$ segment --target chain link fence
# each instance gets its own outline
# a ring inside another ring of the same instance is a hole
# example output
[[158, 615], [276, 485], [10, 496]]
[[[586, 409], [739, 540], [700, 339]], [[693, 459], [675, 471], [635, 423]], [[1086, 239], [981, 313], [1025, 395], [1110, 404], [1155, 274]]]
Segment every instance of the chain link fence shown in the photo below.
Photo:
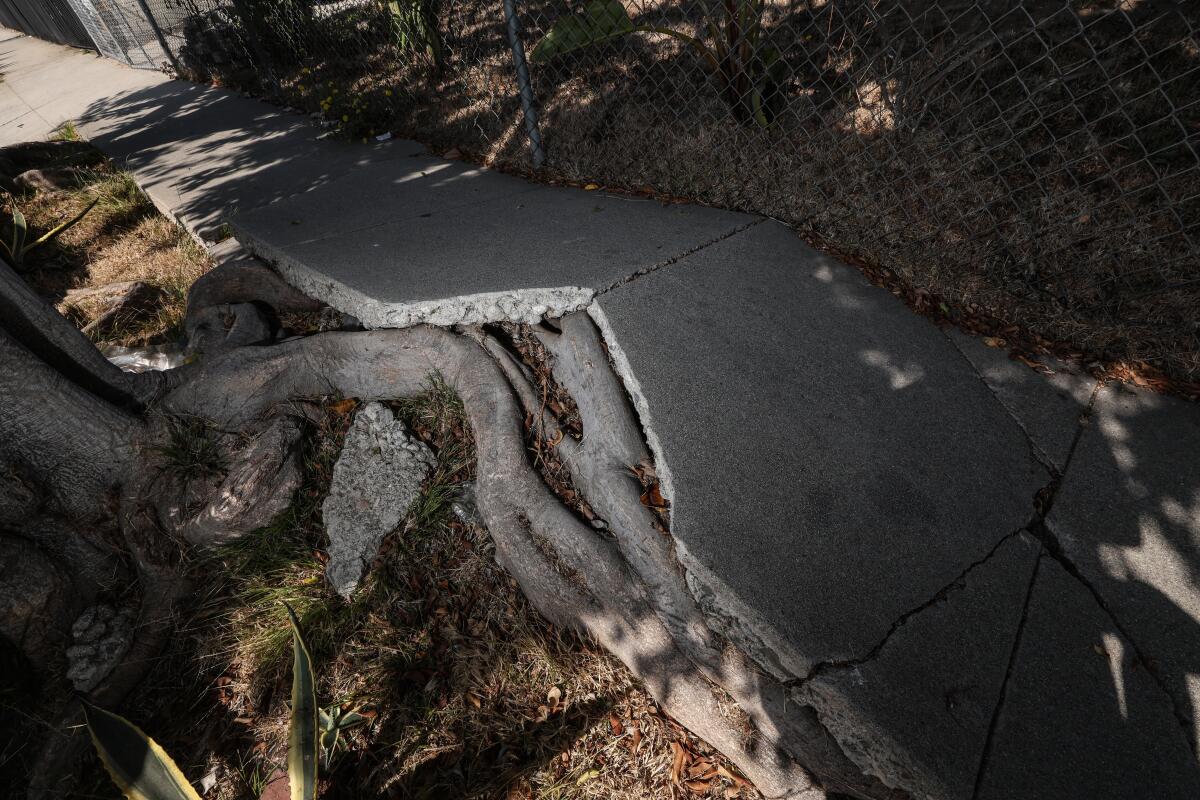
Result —
[[[772, 215], [844, 255], [888, 270], [919, 295], [966, 314], [990, 316], [1110, 357], [1146, 361], [1192, 381], [1200, 374], [1200, 3], [1146, 0], [523, 0], [513, 21], [527, 53], [547, 175]], [[161, 40], [183, 76], [247, 91], [313, 114], [356, 139], [394, 131], [492, 164], [532, 168], [505, 6], [498, 0], [96, 0], [96, 5], [145, 5], [149, 25], [129, 25], [149, 61], [168, 62], [150, 50]]]

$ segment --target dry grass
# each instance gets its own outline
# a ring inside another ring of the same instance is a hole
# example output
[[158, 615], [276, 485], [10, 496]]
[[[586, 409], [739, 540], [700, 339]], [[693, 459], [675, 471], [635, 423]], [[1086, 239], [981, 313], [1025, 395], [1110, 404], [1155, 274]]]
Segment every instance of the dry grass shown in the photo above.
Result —
[[215, 771], [218, 778], [206, 800], [253, 798], [284, 762], [291, 664], [290, 635], [281, 600], [296, 608], [316, 663], [321, 703], [367, 708], [372, 723], [349, 733], [331, 758], [322, 798], [613, 798], [756, 797], [726, 762], [667, 718], [621, 664], [599, 647], [548, 625], [528, 603], [514, 582], [495, 563], [492, 542], [469, 510], [474, 451], [460, 401], [435, 375], [421, 396], [394, 404], [397, 414], [437, 453], [438, 465], [404, 523], [387, 538], [371, 571], [349, 603], [325, 585], [321, 505], [355, 402], [327, 399], [305, 447], [306, 480], [291, 509], [267, 529], [191, 566], [206, 594], [185, 621], [172, 651], [157, 668], [129, 715], [158, 738], [196, 776]]
[[161, 215], [129, 175], [106, 163], [94, 168], [81, 171], [81, 187], [69, 190], [43, 191], [17, 199], [28, 220], [31, 232], [43, 232], [82, 211], [96, 197], [97, 204], [79, 223], [62, 234], [53, 245], [31, 253], [31, 272], [26, 275], [32, 285], [82, 326], [93, 320], [97, 309], [67, 308], [62, 301], [67, 290], [127, 281], [142, 281], [165, 289], [168, 300], [150, 317], [120, 327], [105, 336], [106, 340], [120, 345], [137, 345], [162, 341], [177, 334], [184, 314], [187, 288], [212, 265], [204, 250], [176, 223]]

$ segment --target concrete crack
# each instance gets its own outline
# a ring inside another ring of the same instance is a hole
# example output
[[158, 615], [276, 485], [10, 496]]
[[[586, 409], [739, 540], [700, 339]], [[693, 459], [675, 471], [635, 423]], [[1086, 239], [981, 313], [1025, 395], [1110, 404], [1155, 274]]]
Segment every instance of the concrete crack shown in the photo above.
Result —
[[975, 780], [972, 797], [978, 798], [987, 765], [991, 758], [996, 730], [1006, 698], [1008, 685], [1017, 657], [1026, 624], [1031, 599], [1043, 556], [1039, 555], [1032, 570], [1023, 603], [1021, 615], [1010, 652], [1006, 670], [997, 701], [991, 717]]
[[616, 281], [608, 286], [596, 291], [596, 296], [600, 296], [607, 292], [625, 285], [643, 276], [672, 265], [689, 256], [767, 221], [766, 217], [762, 217], [737, 227], [701, 244], [687, 250], [677, 255], [637, 271]]
[[1131, 633], [1118, 617], [1100, 592], [1069, 557], [1053, 532], [1041, 519], [1034, 525], [1030, 526], [1030, 532], [1040, 540], [1048, 556], [1052, 558], [1090, 593], [1098, 607], [1102, 610], [1122, 637], [1128, 642], [1138, 663], [1145, 668], [1146, 672], [1165, 695], [1193, 753], [1200, 755], [1192, 722], [1169, 687], [1169, 683], [1156, 667], [1152, 659], [1146, 656]]
[[1088, 422], [1094, 411], [1101, 385], [1098, 381], [1068, 451], [1062, 474], [1057, 476], [1035, 496], [1035, 516], [1027, 527], [1028, 531], [1040, 541], [1047, 556], [1054, 559], [1066, 572], [1087, 589], [1096, 603], [1131, 647], [1137, 660], [1167, 697], [1177, 721], [1182, 728], [1193, 754], [1200, 755], [1200, 749], [1191, 720], [1181, 707], [1180, 702], [1171, 691], [1168, 683], [1155, 667], [1151, 659], [1144, 655], [1134, 638], [1098, 590], [1070, 558], [1046, 521]]
[[864, 655], [848, 659], [834, 659], [816, 662], [804, 676], [785, 683], [790, 688], [802, 688], [817, 677], [832, 670], [849, 669], [869, 662], [878, 656], [894, 634], [916, 615], [944, 601], [953, 593], [965, 587], [965, 579], [974, 570], [989, 561], [1005, 543], [1022, 532], [1025, 528], [1020, 528], [1005, 535], [982, 557], [966, 566], [957, 576], [935, 593], [932, 597], [904, 613], [894, 621], [882, 638]]
[[1038, 445], [1022, 420], [1014, 411], [1000, 396], [984, 377], [980, 370], [962, 349], [954, 338], [939, 328], [939, 330], [967, 365], [970, 370], [1022, 433], [1031, 457], [1043, 467], [1052, 477], [1060, 474], [1045, 451]]

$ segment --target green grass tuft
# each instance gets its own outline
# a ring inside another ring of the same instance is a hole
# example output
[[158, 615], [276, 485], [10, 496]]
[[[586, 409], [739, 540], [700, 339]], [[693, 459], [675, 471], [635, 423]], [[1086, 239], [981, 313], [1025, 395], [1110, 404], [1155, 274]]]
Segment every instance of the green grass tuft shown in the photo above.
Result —
[[49, 137], [50, 141], [81, 141], [83, 138], [79, 132], [73, 120], [67, 120], [58, 127]]

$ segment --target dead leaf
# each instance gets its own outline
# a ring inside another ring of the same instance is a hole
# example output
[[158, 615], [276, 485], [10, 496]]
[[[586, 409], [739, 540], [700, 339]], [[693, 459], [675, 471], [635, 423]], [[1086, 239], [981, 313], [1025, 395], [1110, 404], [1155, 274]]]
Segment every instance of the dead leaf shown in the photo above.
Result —
[[740, 788], [747, 788], [750, 784], [746, 779], [732, 772], [724, 766], [718, 766], [717, 770], [719, 775], [728, 779]]
[[588, 183], [583, 187], [585, 191], [593, 191], [599, 189], [599, 185], [595, 183]]
[[631, 726], [631, 752], [636, 753], [640, 745], [642, 737], [640, 726], [635, 720]]
[[339, 415], [346, 415], [353, 411], [357, 405], [357, 400], [353, 398], [346, 398], [333, 403], [329, 406], [329, 410], [333, 413]]
[[711, 786], [711, 781], [706, 781], [695, 780], [691, 781], [685, 781], [683, 785], [690, 791], [698, 795], [702, 795], [708, 792]]
[[665, 508], [665, 501], [660, 492], [658, 484], [656, 483], [649, 487], [641, 496], [641, 503], [649, 508], [660, 509]]
[[562, 696], [562, 692], [560, 688], [553, 685], [547, 694], [547, 701], [549, 704], [551, 712], [555, 711], [558, 707]]
[[481, 708], [481, 699], [471, 692], [466, 692], [465, 697], [469, 703], [477, 709]]
[[459, 159], [462, 155], [461, 151], [457, 148], [452, 148], [444, 153], [443, 157], [447, 159]]
[[682, 774], [688, 758], [687, 754], [683, 747], [676, 741], [672, 741], [670, 744], [673, 754], [673, 762], [670, 774], [671, 782], [676, 785], [681, 785]]
[[988, 337], [984, 337], [983, 341], [986, 346], [994, 348], [1002, 348], [1006, 346], [1006, 341], [998, 337], [990, 336]]
[[609, 721], [610, 723], [610, 727], [614, 736], [620, 736], [623, 732], [623, 727], [620, 720], [614, 715], [610, 715]]
[[532, 788], [525, 779], [521, 779], [509, 787], [507, 794], [506, 800], [529, 800], [532, 796]]

